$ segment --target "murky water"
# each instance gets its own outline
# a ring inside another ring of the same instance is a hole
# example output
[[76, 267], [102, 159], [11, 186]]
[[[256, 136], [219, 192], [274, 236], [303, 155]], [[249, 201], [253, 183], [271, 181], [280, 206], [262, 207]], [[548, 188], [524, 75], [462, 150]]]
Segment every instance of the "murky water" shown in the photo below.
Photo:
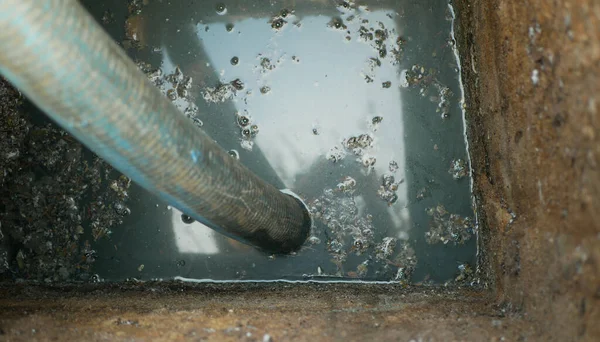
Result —
[[306, 201], [315, 219], [313, 234], [302, 250], [291, 256], [269, 256], [224, 237], [193, 221], [133, 184], [129, 190], [131, 214], [110, 235], [91, 243], [97, 255], [92, 271], [105, 280], [169, 278], [177, 277], [222, 280], [328, 280], [353, 279], [414, 282], [468, 281], [475, 261], [476, 242], [459, 73], [452, 36], [452, 12], [446, 1], [367, 1], [359, 3], [320, 0], [255, 2], [247, 1], [208, 2], [204, 1], [108, 1], [101, 3], [89, 0], [83, 2], [159, 86], [191, 120], [189, 125], [198, 125], [258, 175], [279, 188], [290, 188]]

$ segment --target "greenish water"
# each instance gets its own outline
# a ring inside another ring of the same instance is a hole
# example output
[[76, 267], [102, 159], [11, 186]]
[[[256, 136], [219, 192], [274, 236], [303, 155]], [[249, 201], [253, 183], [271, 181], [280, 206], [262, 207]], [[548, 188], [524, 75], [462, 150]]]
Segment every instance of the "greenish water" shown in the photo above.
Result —
[[366, 1], [358, 4], [326, 1], [251, 2], [151, 1], [132, 14], [123, 1], [82, 1], [117, 41], [121, 42], [135, 60], [149, 64], [145, 71], [154, 72], [153, 80], [185, 114], [248, 167], [276, 187], [290, 189], [305, 199], [316, 221], [311, 238], [297, 254], [288, 256], [269, 256], [221, 236], [202, 225], [182, 220], [182, 213], [134, 185], [129, 189], [131, 214], [108, 236], [91, 243], [97, 255], [92, 270], [103, 280], [183, 278], [225, 280], [349, 280], [423, 282], [469, 281], [476, 258], [476, 239], [458, 63], [452, 35], [452, 10], [445, 1]]

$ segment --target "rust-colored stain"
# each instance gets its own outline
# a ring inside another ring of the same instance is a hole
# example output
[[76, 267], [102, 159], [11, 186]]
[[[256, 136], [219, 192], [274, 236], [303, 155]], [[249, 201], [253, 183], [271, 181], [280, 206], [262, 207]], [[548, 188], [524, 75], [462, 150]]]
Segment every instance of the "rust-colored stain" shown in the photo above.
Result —
[[600, 158], [600, 3], [593, 0], [554, 2], [540, 0], [514, 1], [457, 1], [460, 24], [458, 42], [462, 55], [463, 73], [469, 104], [467, 117], [470, 145], [472, 150], [475, 184], [483, 220], [482, 237], [490, 279], [495, 283], [496, 302], [511, 312], [521, 315], [535, 323], [540, 335], [552, 340], [596, 340], [600, 338], [600, 328], [595, 322], [600, 321], [600, 221], [595, 217], [600, 208], [600, 175], [597, 168]]
[[489, 304], [489, 294], [483, 291], [419, 287], [406, 288], [399, 285], [333, 284], [207, 284], [189, 285], [169, 283], [153, 283], [142, 285], [111, 285], [47, 288], [11, 286], [0, 289], [0, 320], [1, 338], [12, 340], [128, 340], [293, 341], [343, 340], [354, 341], [377, 340], [488, 340], [493, 337], [499, 340], [503, 336], [513, 341], [523, 334], [531, 334], [531, 330], [524, 322], [512, 317], [502, 317], [500, 310]]

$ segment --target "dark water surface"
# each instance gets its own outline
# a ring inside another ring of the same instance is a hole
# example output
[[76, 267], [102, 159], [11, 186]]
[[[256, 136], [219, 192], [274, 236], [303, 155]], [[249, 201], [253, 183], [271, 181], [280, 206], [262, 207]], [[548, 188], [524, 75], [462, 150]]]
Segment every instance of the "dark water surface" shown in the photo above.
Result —
[[312, 237], [295, 256], [269, 256], [226, 238], [197, 223], [182, 221], [182, 213], [134, 185], [130, 190], [130, 215], [110, 236], [92, 243], [98, 255], [93, 270], [103, 280], [171, 278], [176, 277], [222, 280], [328, 280], [353, 279], [437, 283], [466, 278], [475, 262], [476, 240], [458, 64], [452, 36], [452, 10], [446, 1], [366, 1], [359, 3], [327, 1], [146, 1], [103, 1], [84, 1], [85, 5], [137, 61], [144, 62], [154, 81], [192, 120], [253, 171], [277, 187], [291, 189], [305, 200], [316, 219]]

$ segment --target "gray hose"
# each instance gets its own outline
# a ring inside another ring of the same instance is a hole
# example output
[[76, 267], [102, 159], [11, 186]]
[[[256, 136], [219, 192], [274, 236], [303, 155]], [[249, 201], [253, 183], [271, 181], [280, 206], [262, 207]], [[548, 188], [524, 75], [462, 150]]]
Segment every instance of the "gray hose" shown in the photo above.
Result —
[[152, 85], [118, 45], [114, 42], [76, 0], [0, 0], [0, 72], [61, 126], [92, 150], [143, 187], [153, 192], [199, 221], [227, 235], [270, 252], [284, 253], [296, 250], [303, 244], [310, 231], [310, 217], [304, 206], [294, 197], [284, 194], [260, 179], [222, 149], [207, 135], [188, 120]]

